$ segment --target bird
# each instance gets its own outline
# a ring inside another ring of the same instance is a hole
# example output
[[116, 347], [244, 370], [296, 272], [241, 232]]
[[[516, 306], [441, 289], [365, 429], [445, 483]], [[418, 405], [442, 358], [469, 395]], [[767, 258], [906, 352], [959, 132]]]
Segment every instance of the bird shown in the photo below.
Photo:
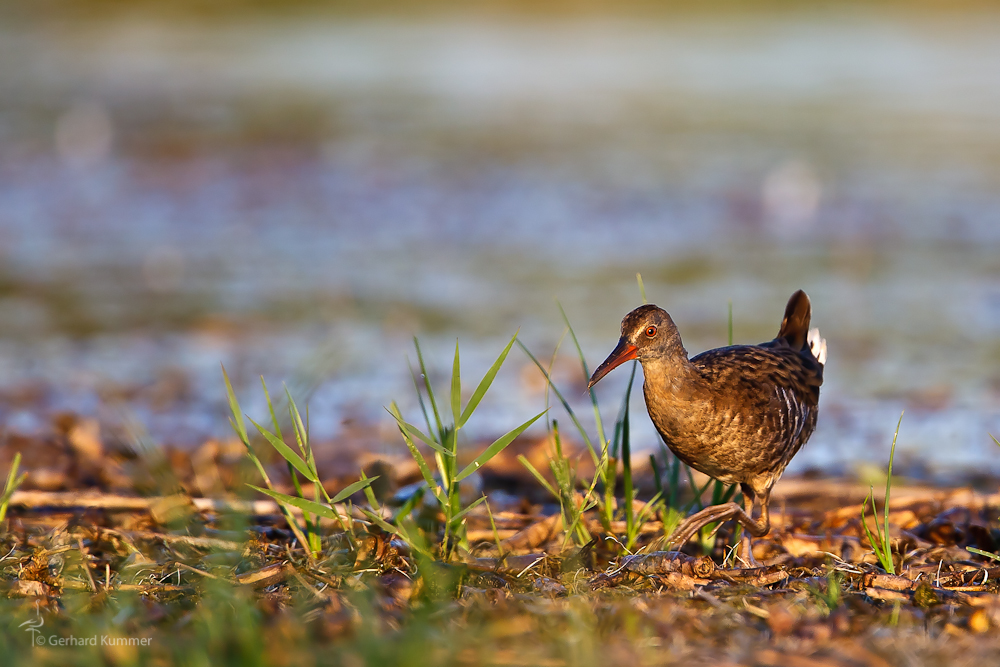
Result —
[[[739, 555], [749, 566], [756, 566], [750, 537], [762, 537], [770, 531], [769, 504], [771, 489], [793, 457], [811, 436], [817, 423], [819, 397], [828, 348], [818, 329], [810, 329], [811, 303], [806, 293], [799, 289], [790, 297], [776, 339], [755, 345], [733, 345], [703, 352], [689, 359], [674, 321], [664, 309], [648, 303], [629, 312], [622, 321], [620, 341], [604, 362], [592, 373], [588, 390], [615, 368], [629, 360], [639, 360], [644, 374], [643, 394], [652, 423], [674, 455], [690, 467], [724, 483], [741, 485], [743, 506], [733, 502], [707, 507], [684, 520], [669, 537], [670, 544], [683, 545], [706, 524], [735, 519], [744, 529]], [[753, 518], [754, 503], [760, 505], [759, 517]]]

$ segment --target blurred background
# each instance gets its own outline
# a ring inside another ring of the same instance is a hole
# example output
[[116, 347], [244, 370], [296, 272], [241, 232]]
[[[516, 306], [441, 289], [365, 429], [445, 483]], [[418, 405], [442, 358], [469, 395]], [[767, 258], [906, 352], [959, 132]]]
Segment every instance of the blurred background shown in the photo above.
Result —
[[[896, 469], [932, 481], [1000, 471], [1000, 390], [1000, 15], [984, 3], [865, 2], [809, 4], [785, 2], [647, 3], [390, 2], [376, 8], [363, 3], [48, 0], [0, 3], [0, 423], [6, 438], [43, 436], [65, 413], [97, 421], [105, 433], [184, 448], [231, 436], [219, 363], [225, 364], [250, 412], [262, 414], [258, 375], [310, 402], [312, 436], [332, 452], [349, 445], [377, 452], [402, 444], [383, 406], [394, 400], [419, 420], [408, 364], [415, 362], [412, 337], [418, 335], [442, 392], [458, 337], [467, 387], [477, 381], [515, 330], [539, 358], [549, 359], [562, 333], [561, 302], [593, 369], [615, 345], [621, 317], [641, 302], [634, 274], [642, 272], [649, 300], [671, 311], [691, 354], [725, 344], [730, 300], [736, 343], [772, 339], [790, 293], [805, 288], [830, 351], [818, 431], [788, 470], [852, 474], [867, 463], [884, 466], [899, 412], [905, 408]], [[543, 408], [545, 385], [516, 348], [467, 432], [470, 441], [497, 436]], [[586, 406], [583, 375], [565, 343], [554, 376], [575, 405]], [[621, 369], [602, 383], [598, 394], [612, 423], [629, 373]], [[637, 391], [632, 436], [640, 448], [658, 446]]]

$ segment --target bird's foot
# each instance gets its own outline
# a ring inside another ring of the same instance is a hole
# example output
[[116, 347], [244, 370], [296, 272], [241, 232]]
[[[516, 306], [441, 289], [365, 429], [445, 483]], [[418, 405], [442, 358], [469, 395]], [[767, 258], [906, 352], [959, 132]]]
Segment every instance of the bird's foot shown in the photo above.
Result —
[[751, 536], [744, 531], [739, 547], [736, 559], [743, 564], [745, 569], [755, 569], [763, 566], [755, 558], [753, 554]]
[[751, 535], [762, 536], [769, 530], [769, 523], [764, 515], [759, 521], [754, 521], [741, 505], [731, 502], [726, 504], [711, 506], [700, 511], [689, 517], [678, 526], [667, 540], [667, 544], [673, 544], [679, 549], [700, 530], [708, 524], [734, 519], [743, 527], [744, 536], [741, 542], [738, 558], [750, 567], [761, 567], [752, 554]]
[[744, 510], [738, 505], [732, 502], [721, 505], [710, 506], [698, 512], [681, 522], [668, 539], [666, 543], [675, 545], [679, 549], [699, 531], [705, 526], [711, 523], [724, 521], [732, 518]]

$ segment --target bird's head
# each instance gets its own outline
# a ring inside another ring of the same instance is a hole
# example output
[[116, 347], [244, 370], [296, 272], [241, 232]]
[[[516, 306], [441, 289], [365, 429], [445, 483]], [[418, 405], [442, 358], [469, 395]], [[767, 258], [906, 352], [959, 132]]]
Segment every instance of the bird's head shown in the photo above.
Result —
[[683, 352], [678, 331], [669, 314], [661, 308], [651, 304], [646, 304], [635, 309], [623, 318], [621, 326], [621, 336], [617, 346], [600, 366], [595, 371], [589, 381], [588, 388], [592, 388], [595, 384], [616, 367], [628, 361], [637, 359], [641, 362], [646, 359], [655, 358], [674, 353], [678, 349]]

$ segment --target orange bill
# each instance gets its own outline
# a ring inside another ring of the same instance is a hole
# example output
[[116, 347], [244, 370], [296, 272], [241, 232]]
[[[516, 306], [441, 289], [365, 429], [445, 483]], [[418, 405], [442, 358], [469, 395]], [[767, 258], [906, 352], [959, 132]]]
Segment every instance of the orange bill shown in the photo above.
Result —
[[596, 369], [589, 382], [588, 389], [592, 387], [613, 369], [627, 361], [633, 360], [637, 358], [637, 347], [623, 337], [619, 341], [617, 346], [603, 363]]

